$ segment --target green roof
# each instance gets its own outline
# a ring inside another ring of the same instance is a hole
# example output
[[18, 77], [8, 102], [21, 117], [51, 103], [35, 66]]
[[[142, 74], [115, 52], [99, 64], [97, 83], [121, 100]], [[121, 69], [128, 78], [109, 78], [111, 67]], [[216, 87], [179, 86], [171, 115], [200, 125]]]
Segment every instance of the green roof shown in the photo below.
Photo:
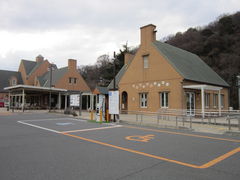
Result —
[[102, 94], [108, 94], [108, 88], [106, 87], [96, 86], [96, 89]]
[[[52, 71], [52, 85], [54, 85], [59, 81], [57, 80], [61, 79], [68, 70], [68, 67], [63, 67], [65, 68], [56, 69]], [[48, 72], [43, 75], [44, 76], [38, 77], [38, 79], [39, 81], [41, 86], [46, 87], [50, 87], [50, 80], [49, 82], [50, 76], [50, 72]]]
[[228, 87], [230, 86], [214, 71], [202, 60], [196, 55], [189, 52], [173, 46], [168, 44], [157, 41], [156, 41], [152, 43], [157, 49], [169, 62], [175, 69], [179, 74], [183, 76], [184, 79], [194, 81], [211, 84], [214, 85], [218, 85]]
[[[120, 70], [115, 77], [116, 78], [115, 81], [116, 88], [118, 88], [118, 85], [122, 77], [126, 71], [128, 66], [127, 65], [126, 63], [124, 66], [123, 64], [123, 66]], [[109, 89], [113, 89], [114, 88], [114, 84], [113, 79], [108, 86], [107, 88]]]
[[37, 65], [37, 62], [33, 61], [26, 60], [22, 60], [23, 64], [25, 68], [26, 74], [28, 75], [32, 72], [33, 68]]

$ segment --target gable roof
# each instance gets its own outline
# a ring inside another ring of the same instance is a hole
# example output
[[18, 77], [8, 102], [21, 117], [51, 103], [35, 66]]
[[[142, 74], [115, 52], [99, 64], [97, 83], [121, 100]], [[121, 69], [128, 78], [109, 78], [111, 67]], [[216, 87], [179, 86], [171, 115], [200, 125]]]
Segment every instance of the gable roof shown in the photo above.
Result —
[[95, 86], [97, 87], [95, 89], [99, 91], [100, 94], [108, 94], [108, 87]]
[[31, 74], [30, 73], [37, 64], [37, 62], [33, 61], [26, 60], [22, 60], [23, 64], [24, 67], [27, 75]]
[[157, 49], [165, 58], [175, 69], [179, 74], [183, 76], [184, 79], [194, 81], [205, 83], [222, 86], [229, 87], [229, 85], [214, 71], [201, 59], [196, 55], [194, 54], [179, 48], [173, 46], [168, 44], [157, 41], [156, 41], [152, 43]]
[[21, 78], [21, 73], [16, 71], [0, 70], [0, 92], [3, 92], [5, 87], [6, 87], [10, 86], [9, 81], [12, 76], [15, 76], [17, 79], [17, 84], [23, 84], [22, 77]]
[[[63, 67], [65, 68], [56, 69], [52, 71], [52, 85], [54, 85], [59, 81], [57, 80], [61, 79], [68, 70], [68, 67]], [[49, 87], [50, 85], [50, 80], [49, 82], [50, 76], [50, 72], [46, 72], [43, 76], [38, 77], [38, 79], [40, 83], [41, 86], [45, 87]]]
[[[115, 77], [116, 78], [115, 81], [115, 85], [117, 89], [118, 87], [118, 85], [122, 77], [126, 71], [128, 66], [128, 64], [124, 64], [120, 70]], [[107, 88], [109, 89], [113, 89], [114, 87], [114, 80], [112, 80], [108, 86]]]

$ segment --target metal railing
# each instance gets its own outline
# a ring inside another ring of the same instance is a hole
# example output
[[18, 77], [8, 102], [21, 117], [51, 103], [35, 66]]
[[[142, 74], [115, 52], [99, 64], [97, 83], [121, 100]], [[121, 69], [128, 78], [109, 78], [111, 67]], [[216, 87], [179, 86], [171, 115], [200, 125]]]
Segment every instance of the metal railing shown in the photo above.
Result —
[[205, 117], [203, 118], [200, 110], [194, 110], [194, 116], [189, 114], [187, 110], [166, 109], [162, 109], [157, 112], [134, 111], [122, 111], [120, 116], [120, 120], [124, 122], [135, 123], [142, 125], [148, 125], [157, 126], [170, 127], [185, 128], [194, 129], [204, 127], [215, 128], [232, 131], [233, 130], [240, 131], [240, 111], [227, 111], [225, 110], [221, 112], [221, 116], [217, 111], [209, 111], [205, 112]]

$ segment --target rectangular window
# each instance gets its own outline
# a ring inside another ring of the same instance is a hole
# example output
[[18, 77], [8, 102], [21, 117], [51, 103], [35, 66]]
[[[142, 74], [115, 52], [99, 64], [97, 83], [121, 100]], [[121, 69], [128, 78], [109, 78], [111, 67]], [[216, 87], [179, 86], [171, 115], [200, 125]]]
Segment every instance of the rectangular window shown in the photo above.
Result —
[[16, 79], [12, 79], [12, 86], [16, 85]]
[[77, 80], [77, 78], [74, 78], [74, 84], [76, 84]]
[[210, 104], [210, 93], [205, 93], [205, 107], [208, 108], [209, 108]]
[[224, 106], [224, 96], [225, 95], [221, 94], [221, 105], [222, 109]]
[[147, 108], [147, 93], [142, 93], [138, 94], [140, 95], [140, 107], [143, 108]]
[[72, 80], [71, 79], [73, 78], [69, 77], [69, 84], [71, 84]]
[[213, 94], [213, 106], [215, 109], [218, 105], [218, 94]]
[[148, 60], [148, 55], [144, 55], [146, 56], [143, 56], [143, 62], [144, 68], [148, 68], [149, 67]]
[[168, 108], [169, 101], [168, 103], [169, 99], [169, 92], [162, 92], [160, 93], [160, 97], [161, 107], [164, 108]]

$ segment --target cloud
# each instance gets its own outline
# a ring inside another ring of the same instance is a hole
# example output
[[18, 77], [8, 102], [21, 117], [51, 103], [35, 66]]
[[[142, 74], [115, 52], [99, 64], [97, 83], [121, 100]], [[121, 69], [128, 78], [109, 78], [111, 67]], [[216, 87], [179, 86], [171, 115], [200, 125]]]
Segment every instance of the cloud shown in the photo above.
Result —
[[127, 42], [131, 46], [137, 46], [139, 43], [139, 27], [151, 23], [156, 24], [158, 32], [157, 38], [160, 39], [166, 36], [186, 29], [193, 26], [205, 25], [212, 21], [221, 14], [234, 12], [238, 10], [240, 6], [239, 0], [204, 0], [200, 1], [192, 0], [184, 0], [180, 1], [174, 0], [123, 0], [119, 1], [115, 0], [92, 0], [90, 1], [80, 0], [1, 0], [0, 3], [0, 69], [15, 69], [18, 65], [20, 59], [34, 59], [39, 53], [60, 66], [66, 66], [68, 58], [79, 59], [79, 64], [91, 64], [95, 62], [97, 57], [105, 53], [111, 55], [113, 51], [118, 51], [121, 46]]

